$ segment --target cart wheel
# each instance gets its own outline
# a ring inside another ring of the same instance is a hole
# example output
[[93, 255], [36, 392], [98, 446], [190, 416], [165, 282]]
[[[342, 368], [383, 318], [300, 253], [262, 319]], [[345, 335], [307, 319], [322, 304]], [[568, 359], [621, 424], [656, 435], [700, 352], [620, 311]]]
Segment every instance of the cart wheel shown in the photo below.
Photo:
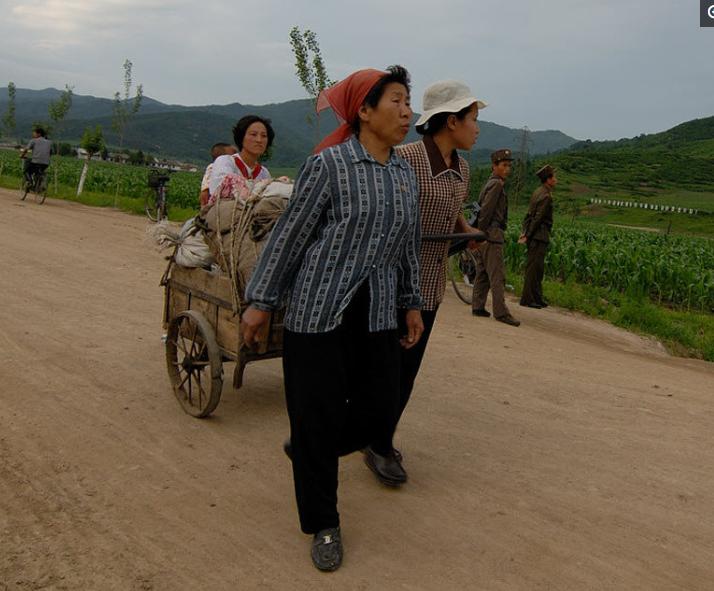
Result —
[[217, 406], [220, 400], [223, 381], [222, 358], [211, 326], [201, 314], [191, 309], [180, 313], [170, 321], [166, 342], [166, 354], [168, 373], [176, 396], [184, 411], [192, 416], [200, 418], [208, 416]]
[[449, 274], [452, 285], [457, 296], [466, 304], [471, 304], [473, 296], [473, 283], [476, 273], [476, 260], [472, 252], [467, 248], [453, 255], [449, 261]]

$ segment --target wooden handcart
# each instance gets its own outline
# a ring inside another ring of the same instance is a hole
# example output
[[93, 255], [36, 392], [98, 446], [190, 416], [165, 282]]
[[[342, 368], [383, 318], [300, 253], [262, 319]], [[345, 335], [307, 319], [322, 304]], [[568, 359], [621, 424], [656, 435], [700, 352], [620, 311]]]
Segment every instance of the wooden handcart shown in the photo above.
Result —
[[245, 366], [252, 361], [282, 357], [283, 329], [283, 311], [272, 314], [270, 322], [258, 336], [258, 346], [249, 349], [243, 342], [240, 327], [240, 317], [233, 312], [231, 282], [228, 276], [212, 273], [199, 268], [189, 269], [172, 264], [162, 283], [165, 287], [164, 326], [166, 333], [166, 356], [168, 373], [175, 395], [185, 412], [195, 417], [206, 417], [214, 411], [220, 400], [223, 383], [223, 361], [236, 362], [233, 378], [233, 387], [238, 390], [242, 385]]

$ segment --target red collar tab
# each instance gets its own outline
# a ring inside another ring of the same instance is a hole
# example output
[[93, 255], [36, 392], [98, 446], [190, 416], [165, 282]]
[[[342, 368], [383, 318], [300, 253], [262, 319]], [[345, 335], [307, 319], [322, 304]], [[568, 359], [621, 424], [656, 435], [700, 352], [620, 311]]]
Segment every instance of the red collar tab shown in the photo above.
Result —
[[262, 165], [258, 162], [256, 165], [249, 173], [249, 171], [246, 165], [238, 155], [234, 156], [234, 161], [244, 178], [254, 180], [258, 177], [262, 169]]

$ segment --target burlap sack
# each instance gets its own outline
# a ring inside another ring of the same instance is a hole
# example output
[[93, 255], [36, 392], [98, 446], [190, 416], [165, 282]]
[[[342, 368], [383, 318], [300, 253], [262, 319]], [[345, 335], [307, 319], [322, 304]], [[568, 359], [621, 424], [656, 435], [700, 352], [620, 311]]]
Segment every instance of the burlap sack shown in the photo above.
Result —
[[[235, 270], [235, 277], [238, 293], [242, 296], [258, 259], [277, 220], [287, 206], [292, 184], [274, 182], [267, 186], [250, 211], [243, 204], [234, 200], [222, 200], [202, 212], [206, 227], [206, 241], [216, 261], [224, 271], [228, 272], [231, 262], [231, 253]], [[235, 227], [240, 225], [244, 214], [251, 215], [248, 231], [242, 238], [234, 233]]]

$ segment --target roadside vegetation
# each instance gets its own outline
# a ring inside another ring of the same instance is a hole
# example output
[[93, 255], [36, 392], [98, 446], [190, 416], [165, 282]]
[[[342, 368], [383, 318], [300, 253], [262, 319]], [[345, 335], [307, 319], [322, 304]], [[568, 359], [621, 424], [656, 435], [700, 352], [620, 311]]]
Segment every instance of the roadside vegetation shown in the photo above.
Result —
[[[545, 296], [552, 304], [598, 317], [629, 330], [658, 338], [674, 353], [714, 361], [714, 117], [687, 123], [662, 134], [612, 142], [582, 142], [569, 151], [549, 156], [547, 161], [558, 168], [559, 184], [555, 192], [556, 218], [553, 240], [546, 259]], [[75, 196], [83, 162], [75, 158], [55, 156], [48, 173], [58, 180], [50, 196], [142, 214], [146, 197], [152, 195], [147, 183], [148, 167], [97, 161], [88, 170], [83, 195]], [[541, 158], [527, 162], [518, 194], [510, 187], [510, 221], [506, 254], [510, 284], [520, 293], [526, 248], [516, 242], [530, 194], [538, 186], [534, 171], [546, 161]], [[195, 214], [202, 172], [175, 172], [168, 185], [169, 218], [179, 222]], [[19, 187], [23, 167], [16, 151], [0, 150], [0, 186], [15, 189]], [[591, 202], [595, 199], [640, 202], [697, 209], [700, 213], [693, 215], [620, 207]], [[473, 167], [471, 195], [475, 198], [490, 173], [489, 167]], [[270, 168], [274, 176], [296, 176], [296, 169]]]

